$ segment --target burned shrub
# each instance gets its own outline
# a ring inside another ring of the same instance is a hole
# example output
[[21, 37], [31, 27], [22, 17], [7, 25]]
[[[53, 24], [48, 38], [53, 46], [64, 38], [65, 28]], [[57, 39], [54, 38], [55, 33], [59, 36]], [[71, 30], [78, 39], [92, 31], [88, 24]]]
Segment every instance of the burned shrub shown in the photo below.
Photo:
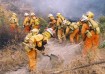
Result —
[[25, 35], [20, 28], [17, 29], [12, 32], [11, 31], [8, 25], [2, 25], [0, 29], [0, 48], [1, 48], [9, 44], [15, 44], [13, 43], [17, 44], [23, 41]]

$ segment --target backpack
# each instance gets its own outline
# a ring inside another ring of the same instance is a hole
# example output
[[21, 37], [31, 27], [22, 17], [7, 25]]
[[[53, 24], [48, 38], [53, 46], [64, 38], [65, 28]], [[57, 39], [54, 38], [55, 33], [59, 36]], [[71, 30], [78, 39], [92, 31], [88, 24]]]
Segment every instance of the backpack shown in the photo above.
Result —
[[99, 27], [98, 23], [92, 19], [89, 19], [89, 23], [92, 27], [94, 29], [98, 27]]
[[41, 34], [39, 34], [35, 37], [36, 41], [36, 48], [40, 51], [44, 51], [45, 48], [44, 45], [47, 44], [47, 41], [43, 40], [43, 35]]
[[99, 24], [95, 21], [93, 19], [89, 19], [89, 26], [93, 27], [92, 28], [92, 30], [93, 28], [96, 33], [97, 34], [101, 33], [100, 32]]
[[77, 24], [76, 23], [72, 23], [70, 26], [74, 31], [76, 29], [79, 28]]
[[36, 41], [36, 45], [39, 47], [43, 46], [42, 45], [43, 35], [41, 34], [39, 34], [34, 37]]

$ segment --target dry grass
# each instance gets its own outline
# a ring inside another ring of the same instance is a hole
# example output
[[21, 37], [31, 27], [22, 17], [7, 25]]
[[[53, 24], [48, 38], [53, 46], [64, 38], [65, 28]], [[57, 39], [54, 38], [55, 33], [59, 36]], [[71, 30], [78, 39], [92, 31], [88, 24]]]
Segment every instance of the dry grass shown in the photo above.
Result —
[[[22, 32], [23, 31], [18, 28], [18, 31], [15, 31], [11, 33], [10, 28], [9, 30], [9, 26], [5, 25], [2, 25], [0, 28], [0, 72], [4, 72], [12, 70], [16, 70], [22, 66], [27, 62], [27, 60], [26, 62], [27, 58], [24, 52], [26, 52], [22, 49], [24, 49], [22, 45], [21, 44], [22, 40], [23, 41], [25, 34]], [[0, 73], [0, 74], [4, 74], [2, 73]]]
[[23, 47], [20, 45], [10, 45], [12, 46], [8, 46], [4, 48], [4, 49], [0, 51], [0, 72], [4, 72], [14, 70], [16, 70], [25, 65], [26, 65], [27, 61], [27, 59], [24, 49], [23, 51]]
[[[105, 74], [105, 63], [104, 64], [91, 65], [87, 67], [79, 68], [77, 69], [72, 71], [71, 74]], [[90, 63], [88, 61], [86, 61], [89, 58], [83, 59], [81, 56], [78, 56], [79, 58], [75, 58], [76, 59], [71, 62], [71, 68], [76, 68], [77, 67], [83, 66], [88, 64], [94, 63], [98, 61], [102, 61], [105, 60], [104, 57], [105, 55], [101, 53], [103, 52], [103, 49], [102, 52], [100, 52], [100, 54], [97, 54], [100, 55], [96, 57], [96, 60], [93, 61]], [[99, 56], [101, 56], [99, 57]], [[100, 58], [101, 57], [101, 58]]]
[[[16, 31], [12, 33], [9, 32], [11, 31], [7, 28], [9, 27], [4, 25], [0, 30], [0, 40], [1, 38], [0, 42], [1, 41], [0, 45], [3, 46], [4, 46], [0, 51], [0, 74], [3, 74], [8, 71], [12, 71], [16, 70], [15, 71], [22, 67], [26, 66], [28, 62], [28, 59], [26, 54], [25, 53], [24, 48], [21, 44], [21, 43], [23, 40], [25, 35], [21, 30], [17, 32]], [[57, 74], [105, 74], [105, 66], [104, 64], [100, 65], [90, 66], [85, 68], [74, 70], [70, 70], [73, 68], [87, 64], [89, 63], [85, 61], [84, 62], [83, 57], [82, 59], [79, 52], [76, 52], [78, 56], [75, 58], [74, 59], [66, 68], [67, 69], [63, 69], [63, 65], [58, 71], [58, 73], [56, 70], [54, 71], [51, 69], [51, 71], [47, 71], [46, 69], [43, 70], [36, 74], [40, 74], [40, 72], [43, 74], [51, 74], [51, 72], [54, 74], [53, 72], [56, 72], [54, 73]], [[104, 49], [100, 50], [102, 51], [101, 53], [104, 59], [104, 54], [105, 50]], [[3, 42], [5, 43], [2, 43]]]
[[[0, 51], [0, 60], [1, 58], [0, 63], [0, 74], [3, 74], [8, 71], [12, 71], [16, 70], [15, 71], [19, 69], [20, 68], [25, 66], [26, 67], [28, 59], [26, 54], [25, 53], [23, 46], [20, 44], [14, 44], [12, 45], [8, 45]], [[90, 64], [86, 61], [84, 61], [84, 59], [80, 56], [82, 55], [77, 55], [79, 56], [75, 57], [73, 61], [69, 64], [68, 65], [64, 70], [62, 66], [61, 69], [57, 70], [56, 68], [54, 72], [52, 68], [51, 71], [48, 71], [45, 69], [36, 74], [105, 74], [105, 64], [96, 65], [82, 68], [81, 69], [73, 70], [72, 70], [73, 68], [88, 64]], [[101, 58], [104, 58], [104, 53], [105, 51], [103, 52], [101, 52], [101, 53], [103, 57]], [[97, 60], [100, 61], [100, 60], [101, 59]]]

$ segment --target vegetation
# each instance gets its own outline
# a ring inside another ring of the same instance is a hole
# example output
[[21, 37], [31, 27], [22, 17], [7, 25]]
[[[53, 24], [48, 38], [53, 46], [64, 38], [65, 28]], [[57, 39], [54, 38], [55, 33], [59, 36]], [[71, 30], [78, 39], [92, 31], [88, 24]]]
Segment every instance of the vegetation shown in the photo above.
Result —
[[[22, 25], [22, 17], [21, 15], [23, 15], [23, 13], [18, 7], [13, 4], [11, 4], [9, 8], [8, 6], [8, 10], [1, 6], [0, 7], [0, 50], [1, 48], [0, 53], [0, 74], [4, 74], [4, 72], [11, 71], [11, 70], [15, 70], [19, 69], [19, 68], [24, 66], [26, 67], [27, 62], [27, 58], [25, 53], [24, 48], [21, 43], [22, 43], [23, 39], [24, 39], [25, 35], [23, 32], [22, 26], [19, 27], [18, 30], [12, 33], [10, 31], [9, 27], [9, 23], [8, 19], [9, 20], [8, 18], [12, 15], [11, 14], [13, 11], [18, 13], [19, 14], [19, 18], [21, 18], [19, 21], [19, 24]], [[91, 67], [77, 70], [72, 73], [72, 71], [71, 74], [85, 74], [83, 73], [90, 74], [95, 74], [94, 71], [98, 74], [105, 74], [103, 73], [97, 73], [97, 71], [105, 70], [105, 68], [104, 70], [105, 66], [103, 69], [98, 66], [94, 66], [96, 67]], [[102, 41], [105, 40], [105, 16], [103, 16], [99, 18], [99, 20], [101, 31], [101, 35]], [[75, 67], [83, 65], [87, 63], [86, 61], [80, 60], [83, 58], [77, 58], [71, 63], [70, 64], [71, 68], [70, 69], [72, 69], [72, 67]], [[40, 33], [42, 33], [47, 26], [49, 24], [42, 18], [40, 18], [40, 25], [41, 23]], [[101, 43], [100, 48], [105, 48], [105, 41]], [[70, 72], [71, 71], [66, 71], [68, 72], [64, 72], [61, 74], [69, 74]], [[80, 57], [82, 56], [77, 56]], [[6, 1], [8, 0], [4, 0]], [[8, 2], [10, 2], [9, 0]], [[69, 69], [69, 67], [67, 68]], [[49, 72], [48, 74], [50, 74]], [[12, 7], [14, 8], [11, 8]]]
[[101, 16], [99, 19], [99, 21], [101, 29], [101, 33], [104, 34], [105, 32], [105, 16]]
[[12, 12], [5, 9], [4, 7], [0, 6], [0, 25], [4, 24], [4, 23], [8, 25], [9, 24], [9, 20], [8, 19], [10, 16]]
[[102, 41], [100, 47], [101, 48], [105, 48], [105, 40], [104, 42], [105, 38], [105, 16], [101, 16], [99, 19], [100, 27], [101, 31], [101, 35]]
[[41, 28], [40, 27], [40, 32], [41, 34], [48, 25], [47, 21], [42, 18], [40, 18], [40, 22]]
[[[18, 43], [23, 41], [25, 34], [23, 33], [22, 22], [23, 24], [23, 19], [22, 18], [24, 17], [20, 16], [20, 15], [19, 13], [19, 17], [17, 17], [22, 19], [19, 19], [19, 25], [21, 26], [18, 27], [18, 31], [16, 31], [12, 33], [11, 32], [9, 28], [9, 19], [11, 15], [13, 12], [5, 9], [4, 7], [0, 6], [0, 48], [4, 47], [5, 46], [9, 43], [10, 44]], [[40, 32], [43, 32], [46, 26], [47, 26], [47, 22], [42, 18], [40, 18], [40, 23], [41, 25]], [[13, 9], [18, 8], [15, 6], [13, 6]], [[22, 11], [19, 10], [14, 10], [20, 12]]]

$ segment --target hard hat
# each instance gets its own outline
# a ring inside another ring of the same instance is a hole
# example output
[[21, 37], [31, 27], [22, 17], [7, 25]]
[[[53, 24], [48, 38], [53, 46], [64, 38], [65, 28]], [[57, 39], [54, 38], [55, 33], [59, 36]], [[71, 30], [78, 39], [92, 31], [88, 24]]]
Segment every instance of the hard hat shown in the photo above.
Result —
[[52, 17], [54, 15], [50, 14], [49, 13], [48, 17]]
[[15, 13], [13, 13], [11, 14], [17, 16], [17, 14]]
[[38, 29], [34, 29], [30, 31], [33, 33], [37, 33], [38, 35], [39, 31]]
[[56, 16], [62, 15], [60, 14], [62, 13], [57, 13], [57, 15]]
[[85, 15], [82, 15], [81, 21], [87, 21], [88, 19], [89, 18]]
[[57, 13], [57, 15], [61, 15], [61, 13]]
[[27, 13], [25, 13], [24, 16], [29, 16], [29, 14]]
[[45, 31], [48, 31], [52, 36], [54, 33], [54, 32], [52, 28], [49, 28]]
[[35, 16], [35, 13], [31, 13], [31, 16]]
[[93, 18], [94, 17], [94, 13], [90, 11], [89, 10], [86, 14], [89, 18]]
[[72, 23], [69, 21], [67, 21], [67, 24], [70, 25]]

